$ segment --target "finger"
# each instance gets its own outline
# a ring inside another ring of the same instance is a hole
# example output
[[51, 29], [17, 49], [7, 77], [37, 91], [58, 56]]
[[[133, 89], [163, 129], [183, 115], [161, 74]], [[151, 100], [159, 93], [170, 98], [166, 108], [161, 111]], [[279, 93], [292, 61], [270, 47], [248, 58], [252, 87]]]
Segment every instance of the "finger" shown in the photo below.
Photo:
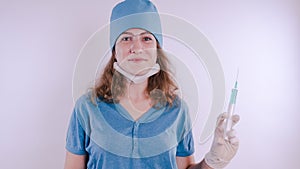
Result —
[[225, 142], [224, 138], [220, 137], [217, 137], [215, 138], [217, 143], [220, 145], [226, 144], [225, 143]]
[[226, 112], [224, 113], [223, 113], [218, 116], [216, 129], [215, 129], [216, 131], [215, 135], [216, 134], [221, 136], [222, 134], [223, 132], [224, 134], [224, 126], [225, 120], [227, 117], [228, 116]]
[[228, 131], [227, 134], [228, 138], [230, 139], [236, 137], [236, 131], [232, 129], [233, 130]]
[[239, 142], [239, 139], [236, 137], [231, 138], [229, 140], [230, 144], [232, 144], [234, 146], [238, 146]]
[[218, 117], [217, 121], [217, 125], [218, 127], [221, 126], [222, 126], [222, 125], [227, 117], [228, 117], [228, 115], [225, 111], [224, 113], [221, 113]]
[[232, 129], [233, 130], [230, 130], [227, 134], [230, 144], [234, 145], [232, 146], [237, 146], [239, 144], [239, 140], [237, 136], [236, 135], [236, 131]]
[[232, 127], [233, 127], [239, 122], [240, 118], [240, 116], [236, 114], [232, 116]]

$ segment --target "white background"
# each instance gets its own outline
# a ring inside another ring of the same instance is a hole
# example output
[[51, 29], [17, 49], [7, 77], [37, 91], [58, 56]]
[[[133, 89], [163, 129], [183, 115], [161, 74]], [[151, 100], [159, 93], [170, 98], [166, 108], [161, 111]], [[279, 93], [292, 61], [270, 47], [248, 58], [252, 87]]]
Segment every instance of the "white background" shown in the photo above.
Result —
[[[236, 127], [241, 143], [239, 151], [228, 167], [248, 169], [252, 168], [273, 169], [298, 168], [300, 164], [299, 158], [300, 154], [299, 118], [300, 80], [300, 1], [294, 0], [267, 0], [263, 1], [255, 0], [239, 1], [229, 0], [223, 1], [209, 0], [205, 1], [153, 0], [160, 12], [174, 15], [182, 18], [196, 26], [200, 31], [204, 33], [216, 49], [223, 67], [226, 81], [226, 96], [228, 97], [238, 66], [240, 70], [238, 104], [236, 110], [241, 115], [241, 121]], [[63, 168], [65, 152], [65, 137], [69, 119], [73, 107], [72, 88], [72, 80], [73, 72], [79, 52], [89, 37], [102, 26], [108, 23], [111, 9], [119, 1], [112, 0], [103, 2], [99, 1], [15, 1], [1, 0], [0, 5], [0, 119], [0, 166], [4, 169], [20, 168], [29, 169], [44, 169]], [[210, 141], [203, 145], [198, 145], [199, 134], [194, 130], [196, 145], [196, 158], [198, 162], [208, 150]]]

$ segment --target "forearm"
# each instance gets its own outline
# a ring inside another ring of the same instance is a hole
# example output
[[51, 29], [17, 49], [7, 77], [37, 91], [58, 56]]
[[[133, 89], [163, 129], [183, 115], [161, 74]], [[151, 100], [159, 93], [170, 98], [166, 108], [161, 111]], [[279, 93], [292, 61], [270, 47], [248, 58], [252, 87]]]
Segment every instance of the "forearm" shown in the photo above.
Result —
[[210, 167], [206, 164], [206, 163], [204, 159], [199, 163], [190, 165], [188, 168], [189, 169], [214, 169]]

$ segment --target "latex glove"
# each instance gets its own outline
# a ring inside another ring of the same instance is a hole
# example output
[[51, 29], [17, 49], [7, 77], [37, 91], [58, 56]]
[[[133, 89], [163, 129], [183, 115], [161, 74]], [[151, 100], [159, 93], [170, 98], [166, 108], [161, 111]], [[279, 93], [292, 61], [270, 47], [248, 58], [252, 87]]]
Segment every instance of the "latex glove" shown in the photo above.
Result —
[[[235, 155], [238, 149], [239, 145], [239, 141], [237, 137], [236, 136], [236, 132], [232, 129], [228, 132], [225, 134], [228, 136], [228, 140], [224, 138], [224, 132], [225, 120], [227, 117], [227, 113], [223, 113], [218, 117], [217, 124], [214, 134], [214, 139], [210, 150], [205, 156], [205, 161], [211, 168], [220, 169], [225, 167], [231, 160]], [[232, 118], [232, 126], [234, 126], [239, 120], [240, 119], [238, 115], [233, 115]]]

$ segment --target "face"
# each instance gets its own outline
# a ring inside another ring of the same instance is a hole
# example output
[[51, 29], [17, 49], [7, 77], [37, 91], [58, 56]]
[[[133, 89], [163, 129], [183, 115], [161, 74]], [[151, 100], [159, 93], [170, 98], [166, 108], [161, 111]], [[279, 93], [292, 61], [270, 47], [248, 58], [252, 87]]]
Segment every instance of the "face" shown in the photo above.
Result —
[[151, 33], [141, 29], [133, 28], [135, 29], [130, 29], [122, 33], [117, 40], [115, 45], [116, 59], [120, 67], [126, 71], [132, 74], [137, 75], [142, 75], [148, 72], [150, 68], [154, 66], [156, 62], [157, 58], [157, 47], [156, 49], [157, 43], [155, 37]]

